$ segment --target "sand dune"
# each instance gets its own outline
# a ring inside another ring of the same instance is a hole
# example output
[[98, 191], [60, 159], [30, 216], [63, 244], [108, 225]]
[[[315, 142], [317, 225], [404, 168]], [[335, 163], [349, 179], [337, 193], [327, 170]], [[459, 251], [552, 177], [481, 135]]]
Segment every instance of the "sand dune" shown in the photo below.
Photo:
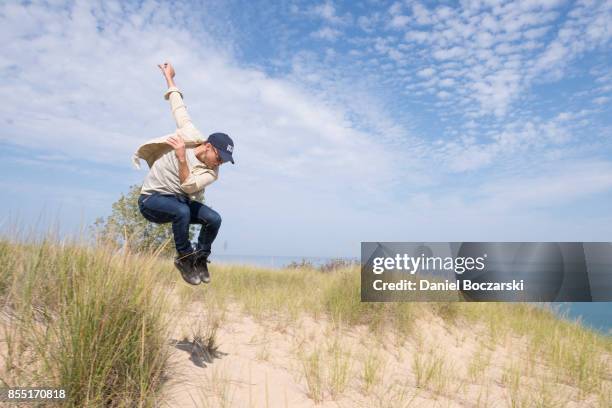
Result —
[[196, 287], [185, 285], [169, 259], [123, 253], [112, 247], [89, 248], [49, 240], [43, 243], [0, 243], [0, 294], [3, 302], [0, 317], [0, 382], [11, 387], [54, 385], [67, 391], [67, 401], [61, 406], [174, 407], [611, 407], [612, 395], [612, 339], [590, 331], [578, 324], [558, 319], [553, 312], [527, 304], [439, 302], [385, 303], [360, 302], [360, 269], [356, 266], [324, 271], [306, 267], [271, 270], [245, 265], [212, 265], [213, 283]]
[[[525, 338], [511, 337], [503, 344], [490, 348], [484, 328], [451, 326], [433, 314], [424, 315], [416, 322], [413, 336], [402, 338], [391, 332], [374, 334], [366, 326], [338, 327], [323, 316], [317, 319], [305, 315], [294, 321], [288, 322], [281, 318], [255, 319], [242, 311], [236, 304], [231, 304], [225, 313], [216, 336], [222, 355], [198, 368], [189, 352], [171, 346], [171, 378], [164, 388], [164, 407], [355, 407], [492, 407], [515, 406], [553, 406], [574, 407], [599, 406], [595, 399], [576, 399], [580, 392], [577, 388], [554, 382], [551, 371], [537, 361], [530, 361]], [[194, 302], [175, 312], [183, 318], [175, 320], [174, 338], [189, 337], [196, 326], [209, 324], [211, 313], [202, 302]], [[533, 400], [533, 395], [539, 395], [540, 401]]]

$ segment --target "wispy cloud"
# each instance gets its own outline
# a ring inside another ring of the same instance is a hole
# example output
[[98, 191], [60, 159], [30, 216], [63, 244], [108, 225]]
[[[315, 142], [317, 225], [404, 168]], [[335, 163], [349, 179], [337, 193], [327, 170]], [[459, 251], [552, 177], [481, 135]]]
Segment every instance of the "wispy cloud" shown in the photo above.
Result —
[[326, 1], [311, 8], [310, 12], [314, 15], [319, 17], [329, 23], [334, 24], [342, 25], [351, 23], [352, 17], [350, 13], [346, 13], [342, 16], [338, 14], [334, 3], [330, 1]]
[[337, 39], [342, 33], [338, 30], [330, 27], [324, 27], [312, 33], [311, 35], [316, 38], [324, 39], [332, 41]]
[[[388, 49], [407, 50], [426, 64], [453, 63], [452, 68], [440, 72], [437, 83], [413, 82], [416, 86], [446, 102], [443, 106], [455, 106], [460, 113], [462, 108], [477, 103], [478, 109], [462, 110], [464, 116], [479, 117], [492, 114], [498, 117], [506, 116], [535, 82], [547, 78], [559, 78], [567, 65], [584, 53], [609, 44], [612, 16], [610, 2], [601, 1], [588, 4], [581, 2], [568, 5], [563, 2], [548, 2], [526, 1], [522, 2], [497, 2], [491, 3], [467, 2], [461, 7], [438, 6], [432, 9], [418, 2], [413, 2], [406, 8], [400, 3], [393, 3], [388, 10], [387, 28], [402, 31], [405, 42], [387, 42], [383, 51], [376, 45], [379, 38], [371, 38], [374, 49], [388, 53]], [[455, 89], [440, 91], [440, 82], [454, 79]]]
[[[351, 252], [356, 239], [408, 239], [401, 231], [438, 231], [438, 239], [450, 239], [444, 225], [454, 225], [455, 238], [463, 231], [487, 233], [473, 222], [479, 217], [502, 226], [507, 218], [516, 220], [513, 228], [547, 222], [549, 227], [560, 219], [532, 216], [529, 209], [555, 208], [608, 194], [612, 129], [609, 104], [612, 94], [609, 54], [612, 14], [610, 1], [579, 2], [549, 1], [461, 2], [455, 5], [432, 5], [417, 1], [292, 3], [269, 7], [245, 2], [238, 11], [233, 3], [176, 4], [147, 0], [141, 3], [79, 1], [55, 6], [40, 2], [24, 3], [8, 2], [0, 5], [2, 48], [0, 96], [9, 101], [0, 109], [0, 141], [14, 158], [3, 165], [20, 166], [31, 177], [51, 169], [67, 179], [56, 181], [67, 195], [70, 175], [86, 167], [93, 173], [79, 175], [74, 194], [90, 175], [103, 191], [95, 200], [97, 205], [111, 192], [126, 189], [115, 177], [92, 177], [98, 171], [125, 174], [125, 183], [145, 176], [129, 170], [129, 156], [140, 142], [172, 131], [174, 124], [163, 95], [164, 83], [155, 64], [170, 59], [178, 69], [177, 80], [195, 124], [206, 134], [224, 130], [236, 139], [236, 167], [222, 167], [220, 181], [207, 191], [209, 200], [227, 215], [223, 232], [248, 252], [266, 252], [265, 244], [253, 244], [272, 222], [280, 235], [301, 231], [304, 237], [293, 243], [270, 235], [269, 239], [286, 254], [308, 245], [309, 253]], [[38, 184], [26, 184], [16, 193], [35, 196]]]

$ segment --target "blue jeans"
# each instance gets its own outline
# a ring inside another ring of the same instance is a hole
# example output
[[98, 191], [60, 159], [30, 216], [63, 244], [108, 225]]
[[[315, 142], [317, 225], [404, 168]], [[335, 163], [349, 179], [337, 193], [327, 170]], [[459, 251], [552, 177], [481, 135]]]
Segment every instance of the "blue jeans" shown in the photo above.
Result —
[[221, 224], [221, 216], [211, 208], [199, 202], [191, 200], [185, 196], [156, 193], [150, 195], [140, 195], [138, 201], [139, 209], [144, 218], [152, 222], [160, 224], [171, 222], [176, 249], [180, 257], [194, 251], [188, 237], [190, 224], [202, 224], [196, 250], [201, 251], [206, 255], [210, 254], [212, 243], [216, 237]]

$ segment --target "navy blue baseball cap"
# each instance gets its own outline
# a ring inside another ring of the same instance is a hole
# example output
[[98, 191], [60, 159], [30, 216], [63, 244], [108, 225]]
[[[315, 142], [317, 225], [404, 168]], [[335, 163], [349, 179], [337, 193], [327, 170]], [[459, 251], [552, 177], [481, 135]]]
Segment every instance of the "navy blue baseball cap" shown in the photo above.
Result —
[[223, 133], [214, 133], [208, 136], [207, 142], [211, 143], [217, 150], [223, 162], [230, 162], [234, 165], [234, 161], [232, 156], [234, 145], [233, 141], [227, 134]]

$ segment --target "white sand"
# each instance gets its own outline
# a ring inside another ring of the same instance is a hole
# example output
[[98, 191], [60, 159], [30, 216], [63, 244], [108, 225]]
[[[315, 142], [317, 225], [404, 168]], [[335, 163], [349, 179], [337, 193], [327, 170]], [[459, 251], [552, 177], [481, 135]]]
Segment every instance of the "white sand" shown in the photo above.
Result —
[[[315, 320], [305, 316], [295, 322], [273, 319], [257, 322], [234, 306], [228, 312], [217, 334], [220, 350], [228, 354], [200, 369], [189, 360], [189, 352], [173, 349], [171, 360], [173, 367], [172, 379], [165, 387], [165, 407], [356, 407], [473, 407], [480, 406], [494, 407], [511, 406], [511, 389], [507, 367], [516, 366], [520, 375], [520, 389], [534, 394], [551, 392], [550, 401], [556, 406], [579, 407], [589, 406], [586, 401], [574, 400], [578, 391], [572, 387], [556, 384], [554, 389], [541, 384], [546, 372], [539, 373], [537, 363], [525, 361], [526, 342], [518, 338], [510, 338], [506, 344], [490, 349], [483, 345], [489, 341], [474, 334], [482, 332], [473, 327], [450, 328], [436, 315], [423, 316], [416, 322], [415, 335], [403, 341], [390, 333], [376, 336], [363, 327], [354, 327], [338, 331], [325, 319]], [[305, 377], [303, 360], [298, 357], [300, 349], [307, 353], [317, 347], [321, 349], [322, 381], [322, 401], [317, 404], [309, 395], [309, 388]], [[329, 385], [334, 358], [324, 350], [331, 348], [335, 340], [344, 354], [350, 352], [347, 385], [341, 393], [332, 395]], [[177, 339], [188, 333], [197, 322], [206, 320], [207, 313], [200, 304], [194, 303], [182, 314], [184, 318], [176, 322], [174, 333]], [[382, 363], [380, 380], [367, 390], [363, 377], [365, 360], [374, 353]], [[425, 366], [432, 366], [434, 361], [439, 361], [438, 375], [423, 386], [418, 387], [414, 367], [417, 354]], [[523, 371], [531, 363], [533, 377], [523, 377]], [[489, 362], [479, 366], [474, 359]]]

